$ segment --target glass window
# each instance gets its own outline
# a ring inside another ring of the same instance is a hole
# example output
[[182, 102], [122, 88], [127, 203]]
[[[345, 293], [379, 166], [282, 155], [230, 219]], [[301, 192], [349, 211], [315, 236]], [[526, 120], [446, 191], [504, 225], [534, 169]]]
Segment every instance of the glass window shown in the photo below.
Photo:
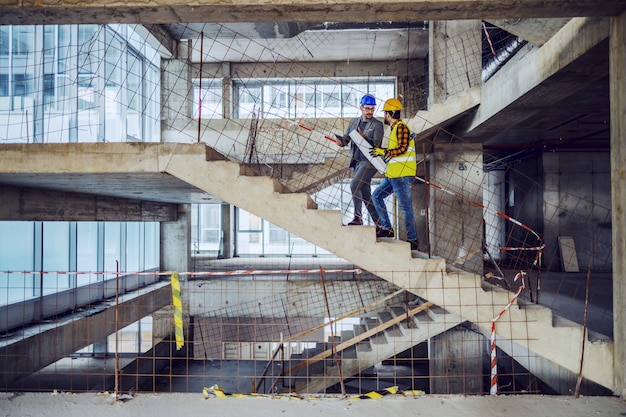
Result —
[[44, 47], [44, 57], [54, 57], [55, 51], [55, 26], [51, 25], [44, 25], [44, 31], [43, 35], [44, 37], [43, 41]]
[[8, 26], [0, 26], [0, 56], [8, 56], [10, 51], [10, 27]]
[[191, 206], [192, 212], [191, 231], [192, 249], [193, 253], [218, 253], [222, 248], [222, 221], [221, 217], [222, 204], [195, 204]]
[[160, 224], [157, 222], [149, 222], [144, 224], [145, 231], [144, 236], [144, 251], [145, 255], [144, 262], [144, 270], [158, 269], [160, 265]]
[[35, 252], [34, 233], [34, 222], [9, 222], [5, 221], [0, 223], [0, 272], [0, 292], [7, 295], [0, 298], [0, 304], [6, 304], [19, 301], [33, 297], [36, 294], [34, 285], [35, 275], [21, 272], [11, 272], [7, 273], [6, 271], [34, 271]]
[[[372, 94], [381, 102], [390, 97], [395, 97], [395, 77], [376, 77], [366, 80], [358, 78], [318, 79], [299, 79], [237, 80], [233, 82], [234, 118], [248, 118], [253, 111], [261, 112], [263, 118], [302, 118], [325, 117], [354, 117], [360, 114], [359, 105], [360, 98], [365, 94]], [[382, 117], [382, 106], [378, 106], [376, 117]]]
[[148, 64], [144, 83], [145, 87], [145, 97], [146, 101], [145, 106], [145, 121], [144, 119], [145, 128], [144, 141], [153, 142], [160, 142], [160, 128], [161, 124], [160, 115], [161, 108], [160, 91], [160, 72], [159, 67], [160, 59], [153, 65]]
[[59, 74], [63, 74], [70, 69], [71, 62], [71, 47], [72, 37], [71, 26], [67, 25], [58, 26], [58, 32], [57, 30], [58, 37], [57, 46], [58, 66], [57, 70]]
[[143, 117], [142, 113], [143, 107], [142, 80], [143, 71], [142, 68], [142, 62], [136, 54], [129, 50], [126, 55], [127, 68], [126, 77], [126, 96], [128, 107], [126, 117], [126, 126], [127, 140], [138, 141], [143, 140], [143, 124], [142, 126]]
[[55, 93], [56, 89], [55, 84], [55, 74], [44, 74], [43, 81], [43, 90], [44, 110], [50, 110], [55, 102]]
[[100, 118], [98, 110], [98, 83], [97, 79], [98, 61], [100, 44], [97, 38], [98, 30], [96, 25], [78, 25], [78, 66], [77, 70], [78, 74], [77, 85], [78, 109], [76, 124], [77, 126], [77, 136], [81, 142], [97, 142], [100, 127]]
[[[8, 97], [9, 95], [9, 87], [8, 74], [0, 74], [0, 97]], [[0, 109], [1, 110], [8, 110], [8, 106], [6, 109], [3, 105]], [[0, 71], [2, 70], [0, 67]]]
[[27, 55], [33, 50], [34, 46], [34, 42], [35, 26], [23, 26], [13, 26], [13, 43], [12, 55]]
[[125, 113], [123, 103], [122, 89], [124, 62], [125, 60], [124, 47], [121, 41], [115, 36], [107, 32], [107, 44], [105, 54], [105, 77], [104, 84], [105, 106], [105, 141], [110, 142], [122, 142], [126, 140], [126, 132]]
[[141, 236], [140, 231], [141, 223], [137, 222], [126, 222], [126, 263], [125, 270], [129, 272], [137, 272], [142, 270], [142, 254]]
[[304, 84], [297, 85], [295, 89], [294, 100], [294, 113], [293, 117], [298, 118], [312, 118], [316, 117], [316, 90], [315, 85], [303, 83]]
[[222, 106], [222, 79], [213, 79], [203, 78], [202, 80], [196, 79], [192, 80], [193, 84], [193, 117], [198, 118], [199, 114], [202, 119], [218, 119], [223, 117]]
[[78, 73], [83, 74], [87, 73], [92, 74], [97, 73], [101, 46], [98, 37], [99, 31], [97, 25], [78, 25]]
[[264, 220], [241, 209], [237, 208], [236, 212], [239, 222], [239, 226], [236, 237], [236, 251], [238, 255], [305, 255], [310, 256], [323, 254], [328, 256], [332, 254]]
[[44, 295], [53, 293], [70, 288], [70, 275], [65, 273], [57, 274], [54, 272], [67, 272], [71, 269], [69, 264], [70, 258], [69, 252], [70, 248], [70, 230], [68, 222], [43, 222], [43, 270], [49, 273], [43, 275], [42, 286]]
[[234, 118], [248, 118], [254, 112], [265, 109], [261, 108], [260, 104], [263, 100], [263, 87], [258, 83], [252, 83], [234, 82], [234, 103], [235, 101], [234, 114]]
[[288, 82], [272, 82], [265, 85], [263, 89], [263, 94], [264, 98], [263, 105], [263, 118], [274, 118], [278, 117], [283, 118], [287, 118], [292, 115], [290, 111], [292, 107], [291, 88], [294, 87]]
[[106, 278], [114, 277], [116, 271], [122, 271], [121, 258], [121, 222], [106, 222], [104, 228], [105, 232], [104, 239], [104, 270], [110, 274], [106, 274]]
[[[160, 56], [125, 25], [44, 25], [40, 26], [0, 26], [0, 110], [9, 112], [0, 116], [0, 125], [16, 127], [7, 130], [2, 139], [7, 142], [47, 142], [144, 141], [160, 141]], [[28, 117], [43, 118], [45, 129], [35, 129], [36, 123], [28, 123]]]
[[317, 114], [321, 117], [335, 117], [341, 114], [342, 109], [341, 96], [341, 86], [335, 83], [331, 84], [326, 83], [319, 85], [320, 96], [321, 100], [318, 106], [319, 113]]
[[[77, 241], [76, 245], [77, 249], [77, 271], [82, 272], [98, 272], [98, 244], [99, 240], [98, 229], [98, 222], [77, 222]], [[97, 274], [92, 275], [88, 274], [77, 274], [77, 285], [83, 285], [102, 280], [104, 276]]]
[[35, 61], [34, 44], [35, 46], [35, 26], [13, 26], [12, 35], [12, 61], [10, 70], [12, 74], [10, 78], [12, 85], [12, 91], [11, 110], [34, 112], [34, 103]]

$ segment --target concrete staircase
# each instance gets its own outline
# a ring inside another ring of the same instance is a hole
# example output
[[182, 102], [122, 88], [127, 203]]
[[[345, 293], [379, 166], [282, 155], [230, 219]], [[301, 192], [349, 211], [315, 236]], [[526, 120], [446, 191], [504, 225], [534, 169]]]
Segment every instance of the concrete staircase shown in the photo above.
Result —
[[355, 325], [353, 330], [345, 330], [332, 341], [320, 344], [314, 348], [305, 350], [302, 354], [292, 355], [285, 367], [289, 391], [300, 393], [324, 392], [328, 388], [344, 380], [348, 379], [372, 367], [386, 359], [393, 357], [414, 346], [461, 323], [463, 319], [418, 297], [410, 304], [396, 304], [378, 312], [376, 317], [362, 319], [362, 324]]
[[[449, 269], [444, 258], [429, 259], [423, 254], [410, 251], [409, 243], [387, 239], [376, 239], [374, 227], [342, 227], [340, 211], [318, 210], [308, 193], [283, 193], [283, 186], [276, 180], [266, 177], [250, 176], [247, 168], [207, 149], [204, 144], [160, 143], [128, 143], [100, 144], [20, 145], [4, 145], [2, 149], [4, 160], [0, 173], [11, 179], [37, 177], [39, 184], [45, 184], [47, 177], [62, 178], [81, 184], [76, 178], [97, 178], [99, 182], [111, 178], [127, 188], [148, 178], [154, 183], [176, 179], [254, 214], [386, 280], [447, 310], [476, 325], [486, 335], [490, 335], [492, 322], [509, 304], [513, 296], [511, 292], [489, 285], [482, 276]], [[572, 322], [565, 325], [555, 319], [550, 309], [536, 305], [522, 306], [515, 304], [496, 321], [496, 343], [512, 356], [537, 355], [577, 374], [581, 361], [583, 327]], [[611, 390], [615, 387], [613, 341], [586, 341], [582, 376]], [[94, 187], [100, 193], [102, 187]]]
[[[490, 335], [492, 320], [510, 303], [513, 293], [486, 283], [481, 276], [459, 271], [447, 271], [445, 260], [429, 258], [410, 251], [409, 243], [388, 239], [376, 239], [374, 227], [342, 227], [340, 211], [317, 210], [316, 205], [308, 194], [282, 193], [283, 187], [278, 181], [263, 177], [249, 176], [246, 167], [234, 162], [222, 160], [207, 160], [204, 145], [186, 145], [169, 155], [165, 155], [164, 172], [260, 217], [393, 283], [477, 325], [486, 335]], [[514, 305], [496, 322], [497, 344], [508, 344], [505, 350], [515, 356], [516, 347], [543, 357], [573, 372], [579, 372], [583, 326], [554, 327], [551, 309], [536, 305], [530, 305], [523, 308]], [[583, 377], [610, 389], [614, 386], [612, 371], [613, 343], [606, 341], [586, 343]]]

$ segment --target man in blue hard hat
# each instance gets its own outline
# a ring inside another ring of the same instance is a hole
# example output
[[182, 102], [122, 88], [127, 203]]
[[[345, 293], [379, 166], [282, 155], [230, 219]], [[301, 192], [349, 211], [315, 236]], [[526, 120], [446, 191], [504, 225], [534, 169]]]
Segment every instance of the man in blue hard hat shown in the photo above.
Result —
[[376, 147], [380, 147], [383, 139], [384, 127], [382, 122], [374, 118], [374, 112], [376, 108], [376, 100], [374, 96], [367, 94], [361, 98], [360, 103], [361, 116], [355, 118], [350, 121], [344, 135], [336, 135], [338, 145], [343, 147], [350, 143], [350, 155], [351, 159], [349, 167], [354, 168], [354, 176], [350, 183], [350, 187], [354, 206], [354, 218], [347, 225], [353, 226], [363, 224], [362, 213], [362, 205], [364, 202], [374, 224], [379, 228], [379, 215], [372, 201], [371, 192], [371, 180], [377, 171], [364, 154], [360, 151], [358, 147], [350, 138], [349, 133], [355, 130], [362, 135], [371, 145]]

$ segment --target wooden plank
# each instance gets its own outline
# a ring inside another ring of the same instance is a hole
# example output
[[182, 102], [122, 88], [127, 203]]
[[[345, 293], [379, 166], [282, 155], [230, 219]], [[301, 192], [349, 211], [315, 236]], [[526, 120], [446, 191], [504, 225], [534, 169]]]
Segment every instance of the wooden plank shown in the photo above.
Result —
[[561, 256], [562, 267], [565, 272], [579, 272], [579, 268], [576, 251], [574, 239], [572, 237], [564, 236], [559, 236], [558, 239]]
[[333, 349], [329, 349], [320, 353], [315, 356], [292, 367], [283, 372], [283, 375], [288, 375], [312, 364], [328, 357], [333, 354], [356, 344], [394, 325], [396, 325], [403, 320], [416, 314], [432, 306], [433, 302], [426, 302], [418, 307], [407, 312], [407, 314], [384, 323], [359, 335], [348, 341], [340, 343]]

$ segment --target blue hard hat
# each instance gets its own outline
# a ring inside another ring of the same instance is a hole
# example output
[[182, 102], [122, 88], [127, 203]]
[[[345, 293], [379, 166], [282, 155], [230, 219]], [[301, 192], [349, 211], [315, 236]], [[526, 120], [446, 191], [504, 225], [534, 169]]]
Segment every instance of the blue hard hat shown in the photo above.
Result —
[[375, 97], [369, 94], [367, 94], [363, 96], [360, 101], [360, 105], [371, 105], [375, 106], [376, 105], [376, 101]]

